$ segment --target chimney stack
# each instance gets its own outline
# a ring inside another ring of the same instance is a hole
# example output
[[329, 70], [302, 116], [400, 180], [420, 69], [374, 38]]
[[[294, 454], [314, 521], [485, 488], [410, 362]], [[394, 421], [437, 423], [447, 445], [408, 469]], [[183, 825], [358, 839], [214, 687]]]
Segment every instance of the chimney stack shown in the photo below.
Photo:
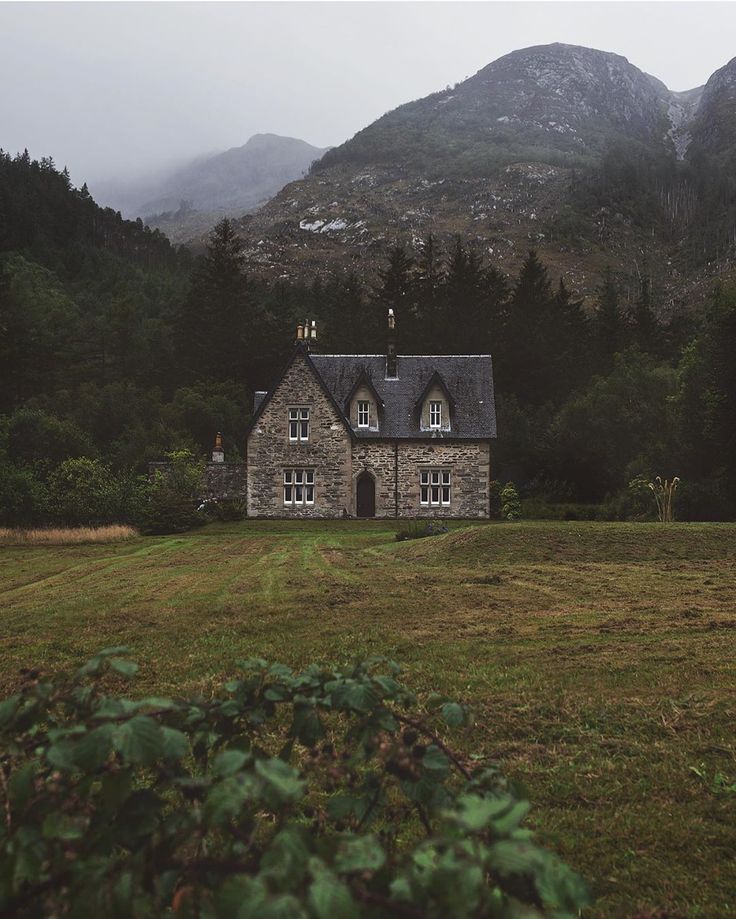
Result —
[[396, 348], [395, 319], [393, 308], [388, 307], [388, 334], [386, 360], [386, 379], [396, 379], [398, 375]]
[[221, 433], [219, 431], [216, 436], [214, 448], [212, 454], [212, 462], [219, 463], [224, 463], [224, 452]]

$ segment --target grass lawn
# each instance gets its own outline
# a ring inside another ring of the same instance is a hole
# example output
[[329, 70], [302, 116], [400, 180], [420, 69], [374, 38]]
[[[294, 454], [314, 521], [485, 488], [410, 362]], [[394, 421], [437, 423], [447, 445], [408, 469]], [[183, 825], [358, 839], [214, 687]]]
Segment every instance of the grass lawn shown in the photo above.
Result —
[[590, 880], [599, 899], [590, 915], [617, 916], [722, 917], [736, 915], [736, 795], [712, 788], [717, 772], [736, 783], [736, 524], [673, 524], [522, 523], [457, 526], [446, 536], [396, 544], [393, 523], [347, 521], [302, 523], [256, 521], [210, 527], [184, 536], [136, 539], [122, 543], [42, 547], [0, 546], [0, 690], [11, 690], [22, 665], [53, 669], [80, 662], [105, 645], [128, 643], [141, 666], [140, 690], [174, 693], [219, 683], [240, 657], [260, 656], [298, 666], [317, 660], [340, 662], [379, 652], [405, 664], [407, 681], [419, 690], [439, 689], [475, 705], [478, 725], [460, 743], [501, 761], [507, 773], [525, 782], [534, 806], [530, 820], [544, 828], [543, 839]]

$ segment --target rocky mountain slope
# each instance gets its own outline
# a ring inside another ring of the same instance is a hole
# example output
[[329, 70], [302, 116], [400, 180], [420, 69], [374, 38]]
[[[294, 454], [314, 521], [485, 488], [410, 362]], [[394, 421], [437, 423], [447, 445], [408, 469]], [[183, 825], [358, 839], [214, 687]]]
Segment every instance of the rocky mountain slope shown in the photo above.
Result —
[[345, 143], [327, 152], [306, 177], [287, 186], [260, 210], [239, 222], [253, 264], [265, 273], [314, 275], [351, 269], [374, 275], [390, 245], [400, 240], [417, 251], [428, 232], [447, 242], [459, 233], [489, 261], [513, 271], [531, 246], [583, 297], [590, 300], [607, 265], [612, 268], [632, 298], [646, 275], [663, 309], [674, 309], [701, 299], [714, 276], [731, 271], [736, 223], [736, 58], [716, 73], [704, 87], [677, 94], [618, 55], [574, 46], [555, 44], [519, 50], [499, 59], [460, 84], [391, 111]]
[[126, 186], [102, 186], [91, 189], [101, 203], [121, 210], [126, 217], [142, 217], [148, 225], [161, 229], [175, 241], [181, 241], [207, 229], [219, 218], [226, 215], [241, 215], [261, 205], [288, 183], [302, 176], [313, 162], [327, 152], [299, 139], [270, 134], [253, 135], [244, 145], [218, 154], [200, 157], [153, 182], [136, 183]]

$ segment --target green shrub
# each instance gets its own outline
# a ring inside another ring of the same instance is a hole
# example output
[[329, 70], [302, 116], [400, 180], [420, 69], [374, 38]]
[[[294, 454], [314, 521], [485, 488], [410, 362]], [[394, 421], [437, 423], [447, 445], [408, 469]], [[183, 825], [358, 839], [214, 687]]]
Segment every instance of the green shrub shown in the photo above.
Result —
[[20, 527], [31, 526], [41, 520], [45, 504], [45, 492], [42, 484], [30, 469], [16, 467], [9, 463], [0, 460], [0, 525], [11, 527]]
[[205, 516], [213, 521], [228, 522], [240, 521], [246, 518], [247, 514], [247, 505], [244, 498], [221, 498], [204, 501], [200, 507]]
[[158, 470], [146, 487], [136, 523], [144, 533], [155, 535], [182, 532], [204, 524], [208, 518], [199, 510], [203, 488], [204, 464], [195, 460], [191, 451], [179, 450], [167, 454], [168, 465], [165, 470]]
[[260, 660], [245, 661], [223, 690], [209, 698], [131, 700], [103, 692], [112, 678], [132, 676], [136, 669], [120, 647], [103, 651], [72, 676], [49, 681], [30, 671], [18, 692], [0, 704], [0, 914], [11, 916], [90, 916], [315, 917], [446, 916], [573, 917], [588, 900], [584, 882], [555, 856], [536, 845], [522, 823], [529, 806], [492, 766], [456, 753], [446, 742], [447, 733], [471, 724], [469, 710], [435, 694], [423, 705], [397, 680], [398, 668], [390, 662], [368, 661], [343, 671], [311, 666], [301, 674]]
[[448, 528], [445, 524], [431, 520], [413, 520], [401, 523], [395, 535], [396, 541], [403, 541], [423, 538], [440, 535], [448, 532]]
[[521, 515], [521, 504], [518, 493], [515, 486], [512, 482], [508, 482], [503, 488], [500, 495], [501, 503], [501, 515], [504, 520], [518, 520]]
[[64, 461], [51, 474], [48, 479], [46, 517], [48, 522], [69, 526], [94, 525], [125, 522], [135, 517], [136, 484], [129, 475], [122, 473], [116, 474], [105, 464], [95, 459], [79, 457]]

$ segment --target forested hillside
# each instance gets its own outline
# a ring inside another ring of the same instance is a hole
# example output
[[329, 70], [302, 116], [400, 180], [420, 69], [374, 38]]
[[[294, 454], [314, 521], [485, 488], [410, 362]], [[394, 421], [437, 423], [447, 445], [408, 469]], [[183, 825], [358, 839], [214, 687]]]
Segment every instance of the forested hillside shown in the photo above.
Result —
[[568, 503], [568, 513], [635, 517], [649, 510], [651, 499], [641, 477], [681, 475], [681, 514], [692, 517], [719, 518], [736, 515], [736, 294], [714, 288], [704, 313], [661, 317], [654, 308], [647, 277], [624, 297], [614, 274], [602, 268], [592, 306], [585, 309], [560, 276], [529, 250], [518, 271], [509, 274], [460, 236], [443, 246], [430, 234], [411, 249], [395, 243], [371, 286], [354, 274], [335, 270], [312, 282], [258, 280], [232, 224], [227, 219], [215, 228], [204, 256], [194, 259], [158, 234], [95, 205], [84, 187], [76, 190], [52, 162], [0, 156], [0, 505], [4, 524], [61, 519], [69, 512], [57, 493], [86, 477], [85, 495], [99, 482], [125, 482], [171, 450], [188, 449], [203, 457], [220, 429], [229, 459], [240, 456], [254, 389], [268, 386], [290, 352], [297, 320], [317, 319], [320, 349], [335, 352], [382, 352], [387, 305], [396, 309], [400, 352], [493, 353], [496, 378], [500, 440], [494, 452], [497, 477], [514, 480], [542, 514], [550, 503]]

